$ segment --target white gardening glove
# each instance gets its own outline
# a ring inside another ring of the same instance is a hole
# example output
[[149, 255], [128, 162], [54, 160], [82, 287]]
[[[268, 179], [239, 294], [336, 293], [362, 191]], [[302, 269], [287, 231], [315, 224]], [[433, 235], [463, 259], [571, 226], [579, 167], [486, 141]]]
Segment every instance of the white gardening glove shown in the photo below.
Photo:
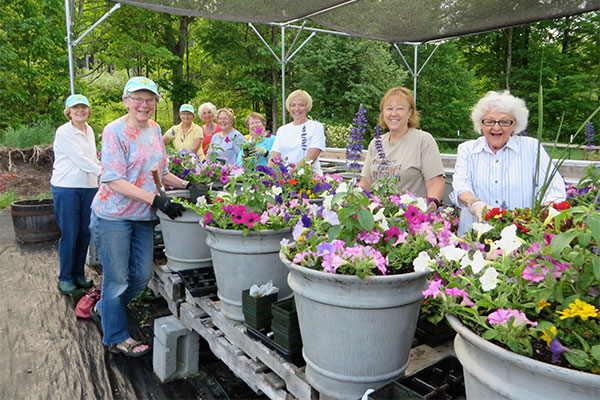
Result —
[[479, 222], [483, 222], [483, 209], [488, 206], [487, 205], [484, 201], [480, 200], [473, 202], [468, 208], [468, 209], [471, 213], [477, 217]]

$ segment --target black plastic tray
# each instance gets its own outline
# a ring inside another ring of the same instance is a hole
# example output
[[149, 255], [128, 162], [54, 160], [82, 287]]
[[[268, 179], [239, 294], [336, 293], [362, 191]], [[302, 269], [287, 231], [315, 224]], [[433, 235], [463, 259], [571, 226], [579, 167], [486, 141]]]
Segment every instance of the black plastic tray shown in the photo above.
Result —
[[414, 374], [404, 378], [397, 382], [421, 395], [425, 399], [466, 399], [465, 393], [463, 369], [461, 364], [455, 356], [449, 356]]
[[177, 271], [183, 281], [185, 286], [193, 297], [201, 297], [216, 293], [217, 292], [217, 288], [214, 271], [212, 266], [207, 267]]
[[302, 366], [306, 364], [302, 356], [302, 347], [296, 348], [298, 349], [288, 350], [279, 345], [273, 338], [268, 336], [273, 334], [266, 329], [261, 330], [257, 330], [245, 323], [246, 331], [249, 336], [259, 340], [266, 346], [276, 351], [281, 355], [288, 361], [292, 362], [297, 366]]

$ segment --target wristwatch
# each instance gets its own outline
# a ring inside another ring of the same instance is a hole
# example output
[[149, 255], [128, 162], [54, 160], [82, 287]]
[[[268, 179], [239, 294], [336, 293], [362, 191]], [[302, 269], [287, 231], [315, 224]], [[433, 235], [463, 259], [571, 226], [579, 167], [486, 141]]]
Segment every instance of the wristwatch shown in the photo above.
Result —
[[438, 208], [441, 207], [441, 203], [437, 198], [433, 197], [428, 197], [427, 200], [428, 200], [428, 204], [432, 202], [434, 202]]
[[472, 197], [474, 198], [469, 199], [465, 204], [467, 208], [470, 208], [472, 204], [478, 201], [480, 201], [482, 200], [476, 197]]

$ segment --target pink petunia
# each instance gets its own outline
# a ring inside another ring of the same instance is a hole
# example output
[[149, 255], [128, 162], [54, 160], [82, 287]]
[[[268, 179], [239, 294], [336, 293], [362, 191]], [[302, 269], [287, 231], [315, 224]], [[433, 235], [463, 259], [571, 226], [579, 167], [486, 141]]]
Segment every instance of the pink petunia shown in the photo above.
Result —
[[248, 213], [244, 213], [242, 219], [242, 223], [245, 223], [248, 228], [252, 228], [252, 227], [255, 223], [259, 221], [260, 216], [257, 214], [253, 212], [246, 212]]
[[544, 280], [546, 275], [548, 272], [548, 267], [538, 264], [532, 265], [530, 264], [525, 267], [522, 272], [522, 278], [529, 281], [534, 282], [539, 282]]
[[371, 232], [363, 231], [358, 234], [358, 239], [366, 243], [370, 244], [374, 244], [378, 243], [383, 236], [383, 234], [379, 232], [375, 227]]
[[443, 282], [444, 281], [440, 279], [438, 280], [433, 280], [429, 281], [429, 286], [426, 290], [422, 291], [422, 294], [425, 298], [431, 296], [435, 299], [441, 295], [443, 294], [439, 288], [439, 287]]

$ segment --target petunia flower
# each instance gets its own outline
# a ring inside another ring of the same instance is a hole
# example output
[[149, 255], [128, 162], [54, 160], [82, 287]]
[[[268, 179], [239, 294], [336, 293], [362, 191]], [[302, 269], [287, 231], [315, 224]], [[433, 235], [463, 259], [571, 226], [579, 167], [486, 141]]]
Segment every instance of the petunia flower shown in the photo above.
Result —
[[488, 263], [488, 262], [483, 256], [482, 251], [478, 250], [473, 254], [473, 259], [471, 263], [471, 267], [472, 271], [476, 274], [480, 272]]
[[459, 262], [466, 252], [466, 250], [450, 245], [451, 246], [447, 246], [440, 249], [440, 254], [449, 261], [454, 261]]
[[432, 260], [427, 252], [423, 251], [421, 251], [418, 256], [418, 257], [413, 260], [413, 265], [415, 273], [416, 272], [430, 272], [434, 270], [429, 265], [432, 261]]
[[439, 286], [443, 284], [443, 280], [441, 279], [437, 279], [439, 280], [433, 280], [429, 281], [429, 285], [427, 289], [423, 291], [422, 292], [423, 297], [427, 298], [427, 297], [431, 296], [435, 299], [441, 295], [443, 294], [439, 288]]
[[248, 213], [244, 213], [242, 219], [242, 223], [245, 223], [248, 228], [252, 228], [252, 227], [255, 223], [259, 221], [260, 216], [257, 213], [253, 212], [246, 212]]
[[517, 226], [513, 224], [504, 228], [501, 232], [501, 239], [494, 242], [494, 246], [503, 250], [504, 255], [509, 255], [515, 250], [519, 248], [522, 244], [516, 235]]
[[325, 208], [323, 208], [323, 220], [333, 226], [334, 225], [339, 225], [340, 223], [339, 217], [335, 211]]
[[481, 281], [483, 291], [486, 292], [496, 288], [498, 280], [498, 273], [494, 267], [490, 267], [485, 270], [483, 275], [479, 279], [480, 283]]
[[550, 342], [550, 347], [553, 354], [552, 359], [553, 362], [557, 362], [562, 354], [562, 353], [571, 351], [570, 349], [564, 346], [560, 343], [558, 337], [558, 333]]

